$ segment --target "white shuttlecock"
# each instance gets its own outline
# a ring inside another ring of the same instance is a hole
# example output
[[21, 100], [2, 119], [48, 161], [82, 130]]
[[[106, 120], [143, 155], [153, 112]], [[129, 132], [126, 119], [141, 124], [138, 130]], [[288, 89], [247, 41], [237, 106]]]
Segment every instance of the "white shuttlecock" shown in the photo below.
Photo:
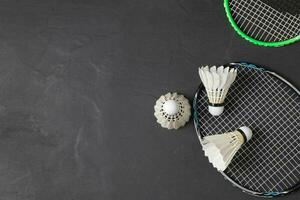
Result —
[[218, 67], [214, 66], [210, 67], [207, 66], [199, 68], [199, 75], [202, 82], [206, 90], [209, 101], [209, 111], [212, 115], [217, 116], [221, 114], [224, 110], [224, 101], [231, 85], [234, 81], [237, 75], [237, 71], [236, 69], [222, 66]]
[[185, 125], [186, 122], [188, 122], [191, 114], [191, 110], [190, 112], [191, 107], [188, 101], [183, 95], [179, 95], [176, 93], [168, 93], [164, 95], [163, 95], [156, 101], [156, 105], [154, 106], [154, 110], [155, 110], [154, 114], [157, 119], [157, 122], [163, 127], [169, 129], [177, 129]]
[[212, 163], [214, 167], [218, 169], [218, 171], [224, 171], [230, 163], [236, 153], [244, 143], [250, 140], [252, 136], [252, 132], [250, 128], [244, 126], [235, 131], [223, 134], [213, 135], [208, 136], [204, 137], [201, 143], [206, 156], [208, 157], [210, 163]]

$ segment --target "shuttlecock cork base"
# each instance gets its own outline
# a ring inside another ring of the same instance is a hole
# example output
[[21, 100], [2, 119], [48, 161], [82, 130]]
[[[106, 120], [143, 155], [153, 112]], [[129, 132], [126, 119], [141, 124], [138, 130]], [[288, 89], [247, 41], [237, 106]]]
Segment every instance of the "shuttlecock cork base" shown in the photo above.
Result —
[[242, 145], [250, 140], [252, 136], [252, 132], [250, 128], [243, 126], [235, 131], [227, 133], [207, 136], [203, 138], [201, 142], [205, 155], [206, 156], [207, 156], [210, 163], [212, 163], [215, 168], [219, 171], [224, 171], [230, 163], [232, 160], [237, 151], [241, 148]]
[[219, 104], [209, 103], [208, 109], [210, 113], [214, 116], [218, 116], [222, 114], [224, 110], [224, 107], [225, 103]]
[[163, 95], [156, 101], [156, 105], [154, 107], [154, 115], [156, 118], [158, 123], [163, 127], [169, 129], [177, 129], [185, 125], [189, 120], [191, 113], [191, 107], [188, 101], [183, 95], [179, 95], [176, 93], [168, 93], [164, 95]]

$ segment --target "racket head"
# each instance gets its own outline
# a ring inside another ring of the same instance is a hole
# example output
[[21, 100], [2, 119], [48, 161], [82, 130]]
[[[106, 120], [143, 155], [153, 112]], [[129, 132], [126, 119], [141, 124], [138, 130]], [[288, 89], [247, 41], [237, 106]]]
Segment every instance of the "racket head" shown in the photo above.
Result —
[[[229, 21], [232, 26], [237, 33], [242, 37], [252, 43], [258, 45], [269, 47], [277, 47], [287, 45], [296, 42], [300, 40], [300, 3], [296, 0], [275, 0], [278, 2], [275, 3], [270, 0], [264, 0], [264, 2], [260, 0], [224, 0], [224, 5], [226, 14]], [[287, 5], [288, 2], [290, 2], [290, 6], [281, 7], [278, 5]], [[296, 5], [293, 8], [292, 5]], [[291, 12], [287, 12], [290, 10]], [[272, 5], [273, 7], [269, 6]]]
[[233, 131], [242, 126], [249, 126], [253, 131], [253, 138], [243, 146], [237, 153], [229, 166], [222, 174], [227, 179], [235, 186], [252, 195], [266, 197], [273, 197], [287, 194], [299, 188], [300, 184], [300, 102], [300, 93], [293, 85], [277, 74], [252, 64], [244, 63], [233, 63], [228, 65], [238, 68], [238, 75], [235, 81], [229, 90], [226, 100], [225, 110], [223, 114], [217, 117], [212, 116], [208, 111], [208, 101], [205, 89], [201, 83], [193, 101], [194, 115], [194, 122], [196, 131], [200, 140], [205, 136]]

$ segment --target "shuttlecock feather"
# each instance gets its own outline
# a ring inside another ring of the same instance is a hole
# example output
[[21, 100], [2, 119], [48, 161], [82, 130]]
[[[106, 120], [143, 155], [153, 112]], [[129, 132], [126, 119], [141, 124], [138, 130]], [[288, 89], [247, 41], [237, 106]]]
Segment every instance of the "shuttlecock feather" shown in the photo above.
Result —
[[168, 93], [164, 95], [163, 95], [156, 101], [156, 105], [154, 107], [155, 112], [154, 113], [158, 123], [163, 127], [169, 129], [177, 129], [185, 125], [185, 123], [189, 120], [191, 113], [190, 111], [191, 107], [188, 101], [183, 95], [179, 95], [176, 93]]
[[205, 153], [205, 156], [207, 156], [209, 160], [218, 171], [224, 171], [230, 163], [236, 153], [244, 143], [250, 140], [252, 136], [252, 132], [250, 128], [244, 126], [233, 132], [225, 133], [224, 134], [212, 135], [204, 137], [202, 141], [201, 141], [203, 149]]
[[207, 66], [199, 68], [199, 75], [202, 82], [206, 90], [209, 101], [209, 111], [212, 115], [217, 116], [221, 114], [223, 112], [224, 108], [224, 102], [229, 89], [231, 85], [234, 81], [236, 77], [237, 73], [236, 69], [222, 66], [218, 67], [214, 66], [210, 67]]

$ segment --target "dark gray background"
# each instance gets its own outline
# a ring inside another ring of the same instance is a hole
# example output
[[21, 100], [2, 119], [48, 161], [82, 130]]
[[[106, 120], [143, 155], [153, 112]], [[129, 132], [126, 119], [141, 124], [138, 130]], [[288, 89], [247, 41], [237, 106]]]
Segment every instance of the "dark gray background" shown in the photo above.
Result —
[[[34, 0], [26, 1], [0, 0], [0, 200], [100, 200], [126, 200], [139, 199], [143, 200], [256, 199], [235, 188], [214, 170], [203, 155], [192, 123], [177, 131], [170, 131], [160, 128], [153, 115], [153, 108], [156, 98], [169, 91], [175, 91], [185, 94], [191, 101], [199, 83], [197, 66], [207, 64], [221, 64], [233, 61], [243, 60], [267, 66], [291, 80], [296, 86], [300, 87], [299, 72], [299, 43], [282, 48], [265, 48], [255, 46], [238, 37], [226, 20], [221, 0], [96, 0], [50, 1]], [[297, 192], [281, 199], [299, 199], [300, 193]]]

